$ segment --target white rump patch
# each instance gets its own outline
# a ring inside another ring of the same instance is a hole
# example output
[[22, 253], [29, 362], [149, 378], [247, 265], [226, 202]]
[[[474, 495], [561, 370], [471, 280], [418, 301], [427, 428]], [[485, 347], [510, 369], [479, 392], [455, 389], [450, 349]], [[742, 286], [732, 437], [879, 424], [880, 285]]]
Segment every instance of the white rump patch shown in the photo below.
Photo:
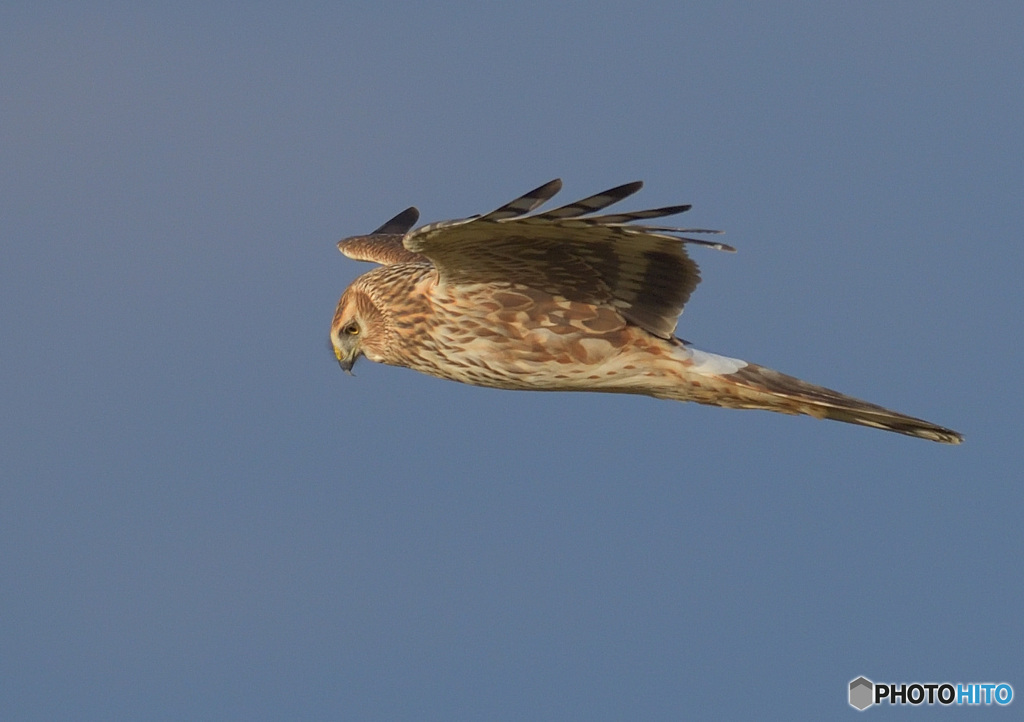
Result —
[[685, 351], [693, 365], [692, 370], [701, 373], [712, 375], [727, 375], [735, 373], [749, 364], [745, 361], [738, 359], [701, 351], [691, 347], [685, 347]]

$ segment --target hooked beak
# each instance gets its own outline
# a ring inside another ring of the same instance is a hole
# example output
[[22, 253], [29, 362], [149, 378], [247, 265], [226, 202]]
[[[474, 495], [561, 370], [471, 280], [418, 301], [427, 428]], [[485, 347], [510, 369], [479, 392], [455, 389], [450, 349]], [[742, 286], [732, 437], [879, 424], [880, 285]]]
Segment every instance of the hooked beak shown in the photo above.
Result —
[[340, 367], [346, 374], [354, 376], [352, 369], [358, 354], [357, 352], [353, 351], [347, 354], [342, 349], [335, 347], [334, 351]]

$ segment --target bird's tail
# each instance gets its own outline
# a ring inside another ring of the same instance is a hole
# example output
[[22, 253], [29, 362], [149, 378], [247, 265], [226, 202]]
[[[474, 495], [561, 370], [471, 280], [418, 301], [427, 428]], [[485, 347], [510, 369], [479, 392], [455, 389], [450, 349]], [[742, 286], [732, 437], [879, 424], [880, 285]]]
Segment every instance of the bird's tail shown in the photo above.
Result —
[[[801, 414], [877, 428], [948, 444], [960, 444], [964, 439], [960, 433], [924, 420], [902, 414], [778, 372], [758, 365], [692, 351], [713, 360], [698, 388], [689, 389], [687, 395], [689, 400], [736, 408], [760, 409], [792, 414]], [[731, 368], [724, 361], [734, 362]]]

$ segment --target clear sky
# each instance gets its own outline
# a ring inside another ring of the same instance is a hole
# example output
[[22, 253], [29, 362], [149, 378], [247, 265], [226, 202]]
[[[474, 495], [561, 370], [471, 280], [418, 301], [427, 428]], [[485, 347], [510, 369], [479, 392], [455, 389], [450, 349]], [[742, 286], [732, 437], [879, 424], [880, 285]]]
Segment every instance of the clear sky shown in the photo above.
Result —
[[[0, 8], [0, 710], [3, 720], [220, 719], [452, 720], [854, 718], [845, 696], [849, 680], [1009, 682], [1024, 696], [1021, 269], [1024, 258], [1024, 5], [1016, 2], [738, 3], [78, 3], [8, 3]], [[648, 184], [624, 209], [693, 202], [685, 224], [725, 229], [737, 255], [694, 249], [705, 279], [683, 315], [678, 334], [706, 350], [745, 358], [962, 431], [967, 441], [957, 448], [837, 423], [601, 394], [536, 394], [472, 388], [362, 361], [347, 378], [326, 347], [336, 298], [366, 266], [343, 258], [333, 245], [415, 203], [426, 222], [486, 211], [558, 175], [568, 201], [636, 178]]]

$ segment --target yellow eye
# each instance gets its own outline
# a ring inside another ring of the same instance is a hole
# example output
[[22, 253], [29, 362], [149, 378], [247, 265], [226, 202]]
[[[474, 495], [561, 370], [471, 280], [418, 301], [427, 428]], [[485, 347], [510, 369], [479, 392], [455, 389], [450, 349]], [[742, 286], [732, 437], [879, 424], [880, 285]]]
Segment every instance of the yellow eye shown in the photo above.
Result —
[[354, 336], [359, 334], [359, 329], [358, 325], [354, 323], [350, 323], [350, 324], [344, 327], [343, 332], [345, 335]]

